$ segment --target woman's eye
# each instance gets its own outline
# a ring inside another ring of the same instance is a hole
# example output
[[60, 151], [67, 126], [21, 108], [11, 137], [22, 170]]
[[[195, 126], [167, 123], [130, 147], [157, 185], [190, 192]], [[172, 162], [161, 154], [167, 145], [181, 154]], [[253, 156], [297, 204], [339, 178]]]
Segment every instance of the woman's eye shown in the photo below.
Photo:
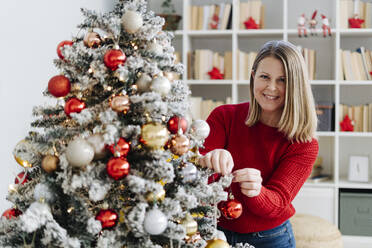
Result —
[[285, 82], [285, 78], [280, 78], [279, 81], [281, 82]]
[[260, 77], [264, 79], [268, 79], [269, 77], [265, 75], [261, 75]]

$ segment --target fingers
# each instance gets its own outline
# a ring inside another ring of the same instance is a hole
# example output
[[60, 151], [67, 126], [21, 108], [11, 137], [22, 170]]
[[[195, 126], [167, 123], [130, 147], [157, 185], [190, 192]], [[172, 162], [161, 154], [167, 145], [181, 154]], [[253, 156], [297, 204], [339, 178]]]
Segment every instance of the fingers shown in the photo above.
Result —
[[259, 190], [261, 188], [261, 184], [260, 183], [252, 182], [244, 182], [240, 183], [240, 185], [241, 189], [248, 190]]
[[259, 195], [260, 193], [260, 191], [258, 190], [251, 190], [241, 189], [241, 192], [248, 197], [254, 197]]
[[226, 150], [222, 149], [217, 149], [208, 153], [204, 156], [199, 158], [198, 163], [200, 165], [203, 167], [207, 167], [214, 170], [217, 173], [222, 173], [220, 174], [225, 175], [230, 174], [232, 170], [234, 165], [233, 160], [230, 153]]
[[224, 175], [228, 174], [228, 168], [227, 170], [228, 164], [227, 166], [228, 161], [228, 157], [229, 158], [227, 153], [223, 152], [221, 153], [220, 154], [219, 159], [219, 163], [221, 168], [221, 172], [223, 176]]
[[256, 169], [252, 168], [246, 168], [238, 170], [237, 170], [233, 172], [233, 177], [234, 175], [233, 182], [257, 182], [261, 183], [262, 181], [262, 179], [260, 171]]
[[221, 173], [221, 167], [219, 163], [219, 160], [220, 154], [221, 153], [215, 152], [212, 154], [211, 161], [213, 169], [216, 173]]

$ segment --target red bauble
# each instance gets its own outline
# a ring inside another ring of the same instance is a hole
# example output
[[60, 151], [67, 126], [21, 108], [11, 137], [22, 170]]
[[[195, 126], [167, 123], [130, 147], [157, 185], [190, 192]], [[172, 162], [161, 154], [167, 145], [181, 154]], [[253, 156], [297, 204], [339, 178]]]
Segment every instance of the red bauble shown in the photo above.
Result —
[[2, 216], [7, 218], [8, 219], [16, 218], [17, 217], [23, 213], [18, 209], [12, 208], [11, 209], [7, 209], [7, 210], [3, 212]]
[[125, 157], [128, 153], [130, 149], [130, 145], [124, 138], [120, 138], [118, 142], [109, 146], [109, 150], [111, 151], [114, 156], [119, 157]]
[[243, 211], [242, 205], [238, 200], [234, 199], [228, 199], [230, 200], [220, 202], [218, 205], [218, 207], [225, 218], [230, 219], [236, 219], [240, 217]]
[[100, 210], [95, 219], [101, 222], [102, 228], [104, 229], [114, 227], [117, 223], [118, 219], [118, 215], [115, 211], [108, 209], [106, 210]]
[[182, 128], [183, 133], [185, 133], [187, 129], [188, 124], [186, 119], [182, 117], [174, 116], [170, 118], [167, 124], [168, 129], [172, 134], [176, 134], [178, 132], [179, 128]]
[[77, 98], [70, 98], [65, 104], [65, 108], [64, 108], [66, 115], [70, 117], [70, 114], [73, 113], [80, 113], [84, 108], [85, 110], [86, 106], [85, 102], [80, 100]]
[[[15, 184], [17, 184], [21, 183], [23, 185], [24, 183], [28, 182], [29, 178], [27, 174], [25, 177], [25, 172], [20, 172], [15, 179]], [[20, 180], [24, 180], [21, 182], [20, 181]]]
[[107, 164], [106, 169], [107, 172], [110, 177], [116, 180], [122, 179], [123, 178], [129, 174], [130, 166], [128, 162], [125, 158], [119, 157], [114, 157], [109, 160]]
[[71, 86], [70, 82], [68, 78], [62, 75], [58, 75], [53, 77], [49, 80], [48, 86], [48, 90], [50, 93], [51, 94], [56, 97], [63, 97], [67, 95], [70, 92]]
[[212, 175], [208, 177], [208, 184], [212, 184], [211, 183], [219, 181], [220, 177], [221, 179], [221, 174], [219, 173], [216, 173], [212, 174]]
[[61, 42], [60, 42], [57, 47], [57, 53], [60, 59], [64, 60], [64, 56], [62, 55], [61, 48], [65, 46], [65, 45], [69, 45], [69, 46], [73, 45], [73, 42], [71, 41], [66, 40]]
[[112, 50], [108, 50], [104, 56], [104, 61], [105, 65], [113, 71], [115, 71], [118, 67], [120, 65], [125, 63], [126, 59], [126, 55], [120, 50], [114, 49], [110, 49]]

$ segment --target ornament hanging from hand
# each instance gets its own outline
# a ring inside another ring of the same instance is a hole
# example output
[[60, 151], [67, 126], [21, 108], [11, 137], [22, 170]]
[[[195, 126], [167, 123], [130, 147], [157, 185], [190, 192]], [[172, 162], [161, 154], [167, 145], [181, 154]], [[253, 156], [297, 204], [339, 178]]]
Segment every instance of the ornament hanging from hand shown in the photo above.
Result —
[[243, 208], [241, 202], [236, 199], [234, 199], [232, 194], [230, 191], [229, 195], [230, 194], [229, 198], [227, 201], [223, 201], [219, 203], [218, 202], [218, 207], [222, 214], [225, 218], [230, 220], [232, 219], [236, 219], [240, 217], [243, 211]]

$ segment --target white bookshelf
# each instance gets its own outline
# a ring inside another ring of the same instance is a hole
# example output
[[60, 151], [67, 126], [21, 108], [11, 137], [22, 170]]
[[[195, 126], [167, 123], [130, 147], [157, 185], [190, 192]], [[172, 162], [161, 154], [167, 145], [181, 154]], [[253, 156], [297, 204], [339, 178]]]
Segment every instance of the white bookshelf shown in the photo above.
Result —
[[[239, 5], [240, 0], [172, 0], [176, 3], [178, 13], [183, 16], [181, 26], [182, 30], [175, 31], [176, 37], [174, 43], [176, 49], [182, 56], [182, 62], [187, 68], [187, 52], [197, 49], [210, 49], [217, 52], [232, 51], [233, 76], [231, 80], [189, 80], [185, 72], [183, 78], [189, 85], [194, 95], [221, 100], [225, 97], [231, 97], [233, 104], [249, 100], [249, 80], [238, 80], [237, 73], [237, 53], [238, 49], [245, 51], [256, 51], [267, 41], [275, 39], [285, 40], [306, 48], [315, 49], [317, 58], [316, 80], [311, 81], [315, 99], [333, 102], [335, 107], [335, 131], [327, 132], [317, 132], [319, 139], [320, 148], [319, 155], [323, 157], [323, 165], [325, 171], [333, 175], [332, 180], [319, 183], [305, 183], [303, 190], [307, 194], [300, 193], [294, 203], [298, 212], [306, 212], [323, 217], [338, 225], [339, 205], [339, 190], [343, 188], [360, 189], [372, 189], [372, 167], [369, 168], [371, 183], [354, 183], [346, 181], [348, 156], [356, 154], [368, 155], [372, 161], [372, 133], [358, 133], [340, 132], [338, 120], [339, 112], [338, 104], [364, 104], [372, 101], [372, 81], [343, 81], [338, 78], [340, 65], [339, 49], [353, 50], [362, 45], [372, 50], [372, 29], [339, 29], [339, 18], [340, 0], [311, 0], [261, 0], [265, 6], [265, 29], [257, 30], [240, 30], [238, 25]], [[188, 30], [190, 5], [205, 5], [222, 2], [228, 2], [233, 4], [233, 10], [232, 29], [220, 31], [212, 30]], [[308, 18], [316, 8], [318, 12], [318, 23], [317, 36], [310, 35], [306, 38], [298, 38], [297, 33], [297, 18], [304, 12]], [[332, 36], [323, 39], [321, 28], [320, 14], [324, 14], [330, 19]], [[345, 236], [344, 241], [354, 243], [354, 247], [358, 247], [358, 240], [362, 240], [361, 246], [366, 243], [372, 244], [372, 233], [371, 237]], [[307, 204], [309, 199], [321, 206], [325, 200], [323, 213], [321, 208], [313, 209], [314, 204]], [[322, 198], [316, 198], [317, 193], [321, 193]], [[155, 2], [161, 0], [151, 0]]]

